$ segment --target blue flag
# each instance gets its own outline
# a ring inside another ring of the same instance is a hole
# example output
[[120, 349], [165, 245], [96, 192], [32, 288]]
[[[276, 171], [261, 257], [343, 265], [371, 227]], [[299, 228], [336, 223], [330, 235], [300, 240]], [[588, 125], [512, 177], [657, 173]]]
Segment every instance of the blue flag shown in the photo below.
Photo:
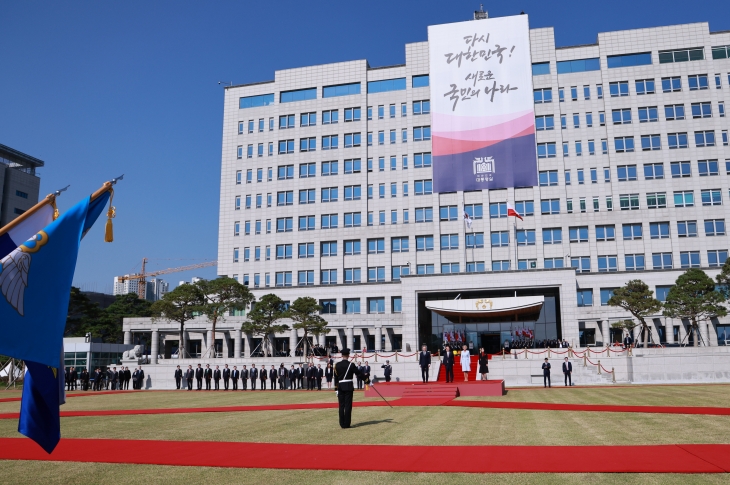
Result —
[[65, 399], [63, 359], [63, 349], [61, 349], [60, 364], [58, 368], [48, 366], [29, 361], [25, 362], [26, 367], [18, 428], [19, 433], [31, 438], [43, 448], [49, 455], [54, 450], [60, 440], [60, 405], [64, 403]]
[[55, 368], [60, 365], [58, 353], [62, 345], [72, 282], [81, 238], [92, 226], [102, 211], [110, 195], [107, 191], [92, 201], [87, 197], [0, 260], [0, 354]]

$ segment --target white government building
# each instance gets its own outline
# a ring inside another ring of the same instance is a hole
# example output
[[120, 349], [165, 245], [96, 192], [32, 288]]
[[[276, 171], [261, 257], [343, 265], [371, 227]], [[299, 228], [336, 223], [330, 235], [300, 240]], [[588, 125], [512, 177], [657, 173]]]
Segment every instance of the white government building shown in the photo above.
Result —
[[[556, 48], [553, 28], [529, 29], [532, 79], [523, 79], [519, 88], [532, 90], [537, 150], [535, 186], [436, 192], [439, 181], [434, 179], [438, 134], [431, 136], [432, 102], [467, 102], [470, 87], [454, 94], [434, 85], [428, 42], [407, 43], [403, 65], [373, 67], [361, 60], [276, 71], [273, 80], [226, 88], [223, 114], [218, 271], [248, 285], [257, 298], [272, 292], [290, 303], [300, 296], [312, 296], [321, 303], [332, 330], [319, 343], [367, 350], [415, 352], [424, 342], [434, 351], [441, 346], [444, 331], [462, 333], [475, 346], [494, 352], [519, 329], [529, 329], [536, 339], [565, 339], [576, 347], [599, 346], [622, 339], [609, 325], [629, 315], [606, 304], [612, 290], [637, 277], [645, 281], [661, 300], [685, 268], [700, 267], [714, 278], [730, 249], [725, 223], [730, 197], [727, 105], [730, 101], [730, 32], [710, 32], [708, 22], [673, 26], [600, 33], [595, 44]], [[179, 340], [178, 324], [128, 318], [125, 322], [125, 343], [133, 343], [135, 334], [152, 335], [153, 360], [172, 357]], [[230, 317], [218, 326], [216, 351], [225, 358], [248, 357], [261, 340], [240, 332], [241, 317]], [[652, 341], [675, 345], [687, 337], [687, 323], [658, 316], [652, 320]], [[204, 355], [213, 340], [208, 322], [196, 319], [186, 327], [190, 355]], [[702, 326], [703, 345], [725, 345], [730, 319], [722, 318]], [[292, 349], [302, 336], [290, 333], [275, 336], [277, 350]], [[490, 32], [492, 19], [453, 24], [481, 34]], [[497, 67], [497, 57], [473, 70]], [[507, 217], [508, 204], [524, 217]]]

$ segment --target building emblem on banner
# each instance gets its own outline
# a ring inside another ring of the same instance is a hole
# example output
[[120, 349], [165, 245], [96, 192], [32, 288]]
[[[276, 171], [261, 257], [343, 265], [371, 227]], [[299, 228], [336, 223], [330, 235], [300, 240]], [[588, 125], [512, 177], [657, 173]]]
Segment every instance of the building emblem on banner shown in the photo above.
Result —
[[495, 162], [493, 157], [476, 157], [473, 162], [473, 172], [476, 177], [476, 182], [484, 182], [493, 180], [493, 175], [495, 172]]
[[[493, 306], [493, 301], [490, 299], [480, 299], [475, 302], [475, 308], [478, 310], [487, 310], [487, 309], [491, 310]], [[489, 308], [486, 307], [488, 306]]]

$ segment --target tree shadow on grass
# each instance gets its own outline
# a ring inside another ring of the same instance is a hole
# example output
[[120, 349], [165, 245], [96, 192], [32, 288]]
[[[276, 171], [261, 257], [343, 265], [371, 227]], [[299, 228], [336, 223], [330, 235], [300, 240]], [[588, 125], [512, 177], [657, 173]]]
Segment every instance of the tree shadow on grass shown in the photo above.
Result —
[[375, 420], [358, 423], [351, 426], [351, 428], [356, 428], [365, 426], [381, 424], [385, 423], [389, 423], [389, 424], [393, 423], [393, 419], [392, 418], [388, 418], [388, 419], [379, 420]]

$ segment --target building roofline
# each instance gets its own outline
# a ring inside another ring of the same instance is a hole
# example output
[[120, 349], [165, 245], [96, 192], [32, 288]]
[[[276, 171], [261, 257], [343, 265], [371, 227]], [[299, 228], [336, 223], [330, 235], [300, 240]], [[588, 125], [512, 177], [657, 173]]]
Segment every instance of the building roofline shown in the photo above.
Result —
[[570, 49], [574, 48], [589, 47], [599, 46], [600, 45], [596, 42], [597, 43], [575, 45], [555, 47], [556, 50]]
[[392, 68], [405, 67], [406, 65], [405, 63], [403, 64], [390, 65], [384, 66], [372, 67], [368, 67], [368, 70], [379, 70]]
[[44, 166], [44, 161], [4, 145], [0, 143], [0, 157], [25, 166], [35, 168]]
[[237, 85], [225, 86], [225, 89], [247, 87], [266, 84], [275, 83], [275, 80], [267, 80], [269, 81], [264, 81], [249, 83], [241, 84]]
[[730, 30], [724, 30], [720, 31], [712, 31], [711, 30], [710, 35], [719, 34], [726, 34], [730, 33]]

